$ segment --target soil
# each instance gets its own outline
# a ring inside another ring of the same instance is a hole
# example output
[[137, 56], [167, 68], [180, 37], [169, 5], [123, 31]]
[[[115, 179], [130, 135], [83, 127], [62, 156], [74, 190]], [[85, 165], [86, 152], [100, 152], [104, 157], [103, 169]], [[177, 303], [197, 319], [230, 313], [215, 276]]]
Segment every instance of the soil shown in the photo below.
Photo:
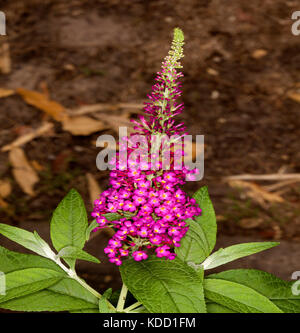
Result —
[[[220, 245], [245, 240], [275, 239], [283, 241], [282, 249], [264, 259], [247, 261], [250, 267], [262, 268], [267, 261], [269, 270], [287, 279], [296, 269], [297, 257], [300, 253], [300, 183], [289, 185], [282, 194], [285, 203], [260, 205], [244, 197], [242, 193], [231, 188], [223, 181], [223, 177], [242, 173], [265, 174], [281, 172], [300, 173], [300, 157], [299, 140], [300, 130], [299, 103], [286, 97], [288, 92], [299, 89], [300, 61], [300, 38], [291, 34], [291, 13], [299, 9], [299, 1], [269, 0], [262, 1], [182, 0], [175, 1], [97, 0], [29, 0], [25, 1], [0, 1], [0, 9], [5, 12], [7, 19], [7, 36], [0, 39], [10, 44], [12, 67], [10, 74], [0, 75], [0, 88], [22, 88], [40, 91], [46, 86], [52, 99], [69, 108], [96, 103], [143, 102], [150, 91], [155, 74], [168, 50], [174, 26], [183, 28], [186, 40], [184, 64], [183, 101], [187, 107], [182, 117], [192, 135], [205, 134], [205, 173], [202, 182], [187, 184], [186, 189], [190, 194], [202, 185], [207, 185], [218, 216]], [[98, 151], [94, 144], [99, 134], [76, 137], [64, 131], [59, 123], [55, 123], [54, 134], [33, 140], [23, 147], [29, 160], [38, 162], [42, 167], [36, 196], [32, 198], [24, 194], [15, 181], [8, 160], [8, 153], [0, 153], [0, 179], [9, 179], [13, 186], [13, 193], [6, 199], [10, 209], [0, 209], [1, 221], [29, 229], [48, 230], [52, 211], [70, 188], [75, 187], [82, 195], [90, 213], [91, 209], [85, 175], [91, 172], [105, 190], [108, 173], [98, 171], [95, 162]], [[30, 127], [38, 127], [45, 116], [42, 112], [24, 103], [20, 97], [15, 95], [1, 100], [0, 125], [0, 146], [10, 143]], [[93, 241], [91, 252], [100, 256], [104, 263], [98, 271], [93, 264], [81, 264], [79, 268], [89, 282], [103, 289], [112, 284], [116, 289], [120, 282], [117, 270], [105, 260], [101, 250], [108, 237], [101, 235]], [[281, 261], [280, 268], [277, 260], [284, 254], [293, 258]], [[247, 220], [257, 222], [254, 227], [247, 226]], [[1, 238], [1, 244], [7, 243]]]

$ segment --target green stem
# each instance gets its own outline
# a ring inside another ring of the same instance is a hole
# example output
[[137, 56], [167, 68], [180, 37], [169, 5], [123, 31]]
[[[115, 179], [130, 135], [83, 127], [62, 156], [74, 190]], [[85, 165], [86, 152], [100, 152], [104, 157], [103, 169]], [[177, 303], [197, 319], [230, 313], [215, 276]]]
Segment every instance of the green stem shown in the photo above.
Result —
[[130, 312], [130, 311], [135, 309], [141, 305], [143, 304], [139, 302], [137, 302], [128, 307], [124, 309], [124, 312]]
[[121, 312], [125, 309], [124, 308], [125, 303], [128, 290], [128, 289], [124, 283], [122, 286], [122, 287], [120, 295], [118, 301], [117, 308], [115, 309], [119, 312]]
[[76, 275], [72, 278], [75, 280], [82, 286], [87, 290], [93, 294], [95, 296], [100, 299], [103, 296], [100, 294], [86, 283], [86, 282]]
[[[103, 296], [91, 287], [83, 280], [79, 277], [75, 271], [66, 267], [60, 260], [59, 258], [53, 258], [52, 260], [66, 272], [70, 278], [74, 279], [76, 281], [83, 287], [99, 299]], [[114, 306], [109, 302], [108, 301], [108, 305], [112, 310], [116, 310]]]

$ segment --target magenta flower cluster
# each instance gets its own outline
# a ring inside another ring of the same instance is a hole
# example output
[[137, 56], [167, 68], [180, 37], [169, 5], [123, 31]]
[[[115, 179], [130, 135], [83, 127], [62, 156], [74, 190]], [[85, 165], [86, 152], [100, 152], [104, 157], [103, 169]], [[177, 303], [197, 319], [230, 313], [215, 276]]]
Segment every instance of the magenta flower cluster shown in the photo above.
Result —
[[[122, 259], [131, 255], [137, 261], [147, 259], [148, 255], [146, 250], [155, 249], [156, 257], [164, 257], [168, 259], [174, 259], [176, 255], [172, 248], [180, 246], [180, 240], [184, 236], [188, 229], [185, 220], [201, 213], [201, 210], [193, 198], [190, 198], [177, 186], [184, 183], [184, 176], [187, 170], [173, 171], [169, 171], [160, 176], [154, 177], [151, 181], [147, 180], [147, 175], [154, 171], [143, 172], [137, 169], [129, 169], [125, 171], [116, 170], [111, 172], [110, 177], [110, 181], [111, 187], [102, 193], [100, 199], [95, 201], [94, 211], [92, 215], [98, 223], [100, 228], [108, 227], [112, 227], [117, 231], [109, 241], [104, 251], [110, 259], [109, 260], [117, 265], [121, 265]], [[108, 213], [117, 213], [124, 217], [118, 220], [110, 221], [104, 215]]]
[[[201, 210], [193, 198], [189, 198], [185, 192], [180, 188], [188, 177], [192, 178], [198, 170], [190, 170], [185, 167], [178, 168], [176, 161], [178, 156], [182, 157], [182, 150], [176, 150], [171, 144], [159, 154], [150, 154], [142, 143], [137, 144], [133, 139], [136, 134], [142, 135], [147, 147], [153, 141], [153, 134], [160, 138], [164, 135], [183, 137], [186, 133], [183, 124], [175, 124], [173, 117], [183, 111], [183, 104], [179, 104], [175, 101], [181, 96], [179, 77], [184, 76], [175, 70], [180, 67], [179, 60], [182, 56], [183, 38], [177, 30], [171, 50], [162, 65], [162, 71], [157, 74], [156, 83], [152, 89], [152, 93], [148, 96], [150, 101], [145, 106], [145, 112], [150, 115], [147, 121], [142, 115], [139, 122], [134, 121], [136, 133], [131, 134], [130, 138], [124, 138], [120, 143], [120, 152], [114, 162], [116, 167], [110, 174], [110, 187], [102, 193], [99, 199], [95, 201], [92, 215], [98, 223], [100, 228], [111, 227], [116, 231], [104, 250], [111, 262], [121, 266], [123, 260], [130, 256], [139, 261], [147, 259], [149, 254], [154, 252], [157, 257], [163, 257], [170, 260], [175, 258], [174, 248], [180, 246], [180, 241], [189, 229], [185, 220], [201, 214]], [[169, 169], [165, 170], [162, 161], [162, 157], [167, 151], [171, 161]], [[128, 152], [126, 161], [120, 159], [120, 155], [124, 151]]]

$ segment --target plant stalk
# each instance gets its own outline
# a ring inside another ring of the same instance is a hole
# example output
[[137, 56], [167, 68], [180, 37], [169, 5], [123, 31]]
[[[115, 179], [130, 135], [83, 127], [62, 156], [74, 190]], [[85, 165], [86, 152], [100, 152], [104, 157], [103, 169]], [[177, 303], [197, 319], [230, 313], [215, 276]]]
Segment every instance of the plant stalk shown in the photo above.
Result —
[[[68, 276], [76, 281], [83, 287], [99, 299], [103, 296], [95, 290], [91, 287], [83, 280], [79, 277], [75, 271], [66, 267], [60, 260], [61, 259], [51, 259], [55, 261], [57, 265], [61, 267], [68, 275]], [[115, 311], [116, 310], [114, 306], [109, 302], [108, 301], [108, 306], [113, 310]], [[125, 297], [126, 299], [126, 296]]]
[[120, 295], [118, 301], [117, 308], [115, 309], [119, 312], [122, 312], [124, 309], [124, 307], [127, 295], [128, 289], [124, 283], [123, 283]]
[[124, 312], [130, 312], [135, 309], [141, 305], [143, 304], [139, 302], [137, 302], [128, 307], [124, 309]]

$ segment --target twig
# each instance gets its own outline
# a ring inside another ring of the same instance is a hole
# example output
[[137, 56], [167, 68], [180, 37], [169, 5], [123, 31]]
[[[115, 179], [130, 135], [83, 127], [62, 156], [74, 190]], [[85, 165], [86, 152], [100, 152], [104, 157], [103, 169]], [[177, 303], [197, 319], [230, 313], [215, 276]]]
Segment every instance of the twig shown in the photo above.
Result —
[[143, 104], [131, 103], [126, 103], [110, 104], [101, 103], [97, 104], [87, 105], [74, 109], [69, 109], [67, 113], [71, 116], [75, 116], [87, 114], [91, 113], [100, 112], [114, 111], [120, 109], [141, 109], [143, 108]]
[[273, 191], [278, 189], [282, 187], [283, 187], [300, 182], [300, 179], [290, 179], [292, 180], [287, 180], [274, 184], [262, 187], [266, 190], [269, 191]]
[[223, 179], [227, 181], [232, 180], [268, 180], [272, 181], [273, 180], [277, 181], [284, 180], [292, 180], [290, 179], [296, 180], [300, 180], [300, 175], [299, 173], [289, 174], [280, 174], [276, 173], [278, 174], [259, 175], [255, 175], [247, 174], [238, 175], [226, 177]]
[[40, 127], [27, 134], [24, 135], [18, 138], [14, 141], [9, 144], [2, 147], [0, 151], [5, 152], [17, 147], [18, 147], [28, 142], [29, 142], [35, 138], [42, 135], [52, 129], [54, 125], [52, 123], [46, 122]]

